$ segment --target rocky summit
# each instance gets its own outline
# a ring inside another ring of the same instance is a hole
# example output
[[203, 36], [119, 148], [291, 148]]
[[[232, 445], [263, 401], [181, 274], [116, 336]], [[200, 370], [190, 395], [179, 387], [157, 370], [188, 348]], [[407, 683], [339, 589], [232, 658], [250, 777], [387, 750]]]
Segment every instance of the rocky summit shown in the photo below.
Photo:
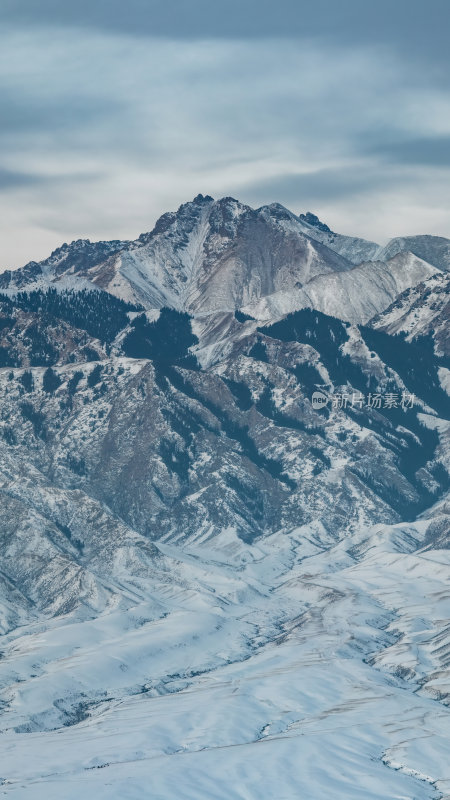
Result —
[[0, 794], [13, 799], [68, 798], [227, 800], [251, 798], [366, 800], [449, 797], [448, 738], [450, 731], [450, 451], [449, 240], [426, 235], [397, 238], [385, 246], [333, 232], [311, 212], [297, 215], [277, 203], [253, 209], [234, 199], [198, 195], [133, 241], [97, 242], [81, 239], [56, 249], [49, 258], [0, 275], [0, 491], [2, 507], [0, 585]]

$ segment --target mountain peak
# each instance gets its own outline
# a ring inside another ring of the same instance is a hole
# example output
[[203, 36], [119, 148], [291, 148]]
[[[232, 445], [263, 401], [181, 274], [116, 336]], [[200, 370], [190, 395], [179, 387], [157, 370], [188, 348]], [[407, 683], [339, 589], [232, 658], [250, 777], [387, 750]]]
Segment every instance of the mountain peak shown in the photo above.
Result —
[[307, 224], [320, 230], [326, 232], [332, 233], [331, 229], [324, 223], [314, 214], [308, 211], [306, 214], [300, 214], [299, 218], [302, 222], [306, 222]]
[[79, 250], [91, 245], [91, 241], [88, 239], [76, 239], [78, 240], [73, 240], [69, 243], [65, 242], [60, 246], [54, 249], [51, 254], [50, 258], [66, 253], [70, 251], [74, 251]]
[[273, 203], [259, 207], [257, 210], [258, 213], [269, 214], [273, 218], [279, 220], [287, 220], [296, 219], [295, 215], [284, 206], [277, 202], [273, 202]]
[[214, 198], [213, 197], [209, 195], [204, 195], [200, 193], [191, 201], [196, 204], [201, 204], [207, 202], [213, 202]]

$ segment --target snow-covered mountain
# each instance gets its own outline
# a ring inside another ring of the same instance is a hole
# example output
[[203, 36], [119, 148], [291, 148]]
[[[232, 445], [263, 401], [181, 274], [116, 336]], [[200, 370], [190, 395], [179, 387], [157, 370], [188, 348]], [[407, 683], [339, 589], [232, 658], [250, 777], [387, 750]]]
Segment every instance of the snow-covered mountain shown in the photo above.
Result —
[[445, 272], [434, 276], [405, 291], [381, 314], [372, 319], [372, 326], [392, 334], [404, 333], [409, 340], [422, 336], [428, 336], [432, 335], [436, 344], [437, 352], [450, 356], [450, 279]]
[[[161, 217], [151, 232], [142, 235], [134, 242], [113, 241], [93, 243], [83, 239], [64, 245], [43, 262], [32, 262], [22, 269], [0, 275], [0, 290], [11, 292], [55, 286], [61, 289], [91, 287], [103, 289], [126, 301], [153, 310], [166, 306], [198, 315], [231, 311], [247, 307], [264, 319], [273, 312], [281, 314], [307, 306], [356, 322], [365, 322], [388, 307], [398, 294], [424, 280], [441, 268], [446, 269], [443, 258], [433, 260], [410, 256], [406, 238], [392, 253], [371, 242], [336, 234], [310, 213], [299, 217], [276, 203], [255, 210], [231, 198], [215, 201], [209, 196], [198, 195], [194, 200]], [[427, 251], [431, 256], [435, 252], [430, 244]], [[424, 237], [431, 241], [437, 237]]]
[[397, 254], [387, 262], [377, 261], [360, 264], [347, 271], [320, 275], [308, 282], [303, 288], [291, 291], [278, 291], [244, 307], [243, 311], [262, 320], [270, 319], [306, 307], [316, 309], [333, 316], [356, 323], [366, 323], [375, 315], [387, 307], [406, 289], [437, 273], [436, 268], [419, 259], [410, 252]]
[[336, 233], [330, 229], [327, 225], [319, 220], [318, 217], [310, 212], [304, 214], [300, 214], [299, 220], [305, 233], [312, 238], [323, 243], [328, 247], [341, 255], [355, 265], [376, 259], [380, 246], [376, 243], [356, 237], [348, 236]]
[[442, 270], [446, 271], [450, 270], [450, 240], [443, 237], [427, 235], [400, 237], [390, 240], [387, 245], [376, 252], [375, 257], [383, 260], [387, 260], [399, 253], [409, 251], [413, 253], [418, 257], [437, 267]]
[[450, 270], [450, 239], [434, 235], [417, 235], [392, 238], [384, 247], [373, 242], [349, 236], [344, 236], [333, 231], [314, 214], [309, 212], [298, 217], [304, 231], [309, 237], [321, 242], [356, 265], [366, 261], [382, 261], [387, 262], [398, 254], [409, 252], [439, 269], [445, 271]]
[[350, 268], [350, 263], [330, 249], [311, 239], [294, 227], [288, 229], [280, 223], [277, 217], [246, 206], [231, 198], [216, 201], [200, 195], [192, 201], [181, 206], [177, 212], [163, 215], [150, 233], [141, 235], [136, 242], [91, 243], [79, 241], [54, 252], [50, 258], [40, 264], [27, 265], [24, 270], [6, 274], [0, 282], [0, 288], [7, 289], [29, 285], [39, 286], [62, 281], [65, 288], [75, 275], [126, 300], [139, 303], [148, 308], [169, 307], [197, 312], [232, 310], [275, 291], [295, 289], [317, 275]]
[[[182, 550], [161, 545], [154, 569], [147, 574], [147, 595], [135, 591], [129, 609], [114, 608], [94, 620], [76, 621], [65, 615], [46, 623], [32, 623], [4, 638], [0, 682], [9, 686], [0, 743], [4, 753], [1, 788], [6, 798], [75, 800], [80, 794], [96, 800], [185, 797], [189, 800], [253, 798], [335, 798], [339, 800], [431, 799], [447, 797], [450, 790], [448, 767], [448, 612], [449, 552], [427, 540], [428, 524], [424, 522], [412, 525], [378, 526], [335, 545], [318, 530], [282, 532], [250, 547], [229, 531], [213, 543], [206, 541]], [[171, 573], [157, 569], [158, 558]]]
[[[231, 199], [216, 201], [200, 196], [133, 242], [66, 244], [46, 261], [3, 276], [0, 299], [0, 795], [19, 800], [51, 798], [192, 800], [293, 799], [434, 800], [450, 796], [448, 761], [449, 712], [450, 370], [448, 359], [448, 275], [410, 252], [354, 265], [366, 245], [337, 242], [344, 256], [306, 232], [335, 236], [311, 214], [302, 219], [276, 204], [254, 210]], [[313, 402], [317, 391], [326, 398], [323, 407]]]

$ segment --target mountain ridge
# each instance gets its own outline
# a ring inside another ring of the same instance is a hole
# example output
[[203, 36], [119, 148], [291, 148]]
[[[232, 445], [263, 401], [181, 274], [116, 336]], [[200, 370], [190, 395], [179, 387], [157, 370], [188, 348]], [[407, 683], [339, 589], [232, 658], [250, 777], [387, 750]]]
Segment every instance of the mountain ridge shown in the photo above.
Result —
[[[339, 282], [346, 284], [345, 273], [366, 263], [367, 283], [377, 271], [383, 290], [373, 296], [370, 316], [380, 313], [394, 300], [395, 295], [448, 266], [443, 255], [444, 239], [436, 237], [399, 238], [392, 252], [371, 242], [334, 233], [312, 213], [297, 216], [276, 202], [255, 210], [228, 196], [216, 201], [210, 196], [197, 195], [192, 202], [182, 204], [177, 211], [163, 214], [149, 233], [142, 234], [135, 240], [92, 243], [88, 240], [77, 240], [70, 245], [64, 244], [41, 263], [31, 262], [21, 269], [0, 274], [0, 290], [9, 292], [52, 285], [63, 288], [100, 288], [130, 302], [152, 309], [168, 306], [196, 314], [226, 312], [267, 302], [277, 305], [283, 291], [290, 302], [287, 311], [293, 310], [292, 297], [298, 296], [300, 303], [314, 306], [316, 293], [313, 281], [329, 274], [330, 294], [334, 294], [332, 275], [340, 275]], [[401, 276], [398, 268], [402, 252], [414, 252], [414, 242], [426, 238], [428, 262], [419, 255], [408, 261], [416, 266], [413, 273], [405, 259]], [[356, 312], [361, 292], [359, 287], [354, 299], [352, 319], [357, 322], [367, 322], [369, 310]], [[394, 271], [400, 282], [388, 291], [385, 275]], [[319, 303], [318, 309], [338, 313], [338, 305], [326, 308]], [[341, 315], [344, 319], [349, 312], [344, 308]], [[416, 267], [420, 262], [423, 266], [421, 274]], [[381, 263], [388, 263], [387, 271], [382, 268]]]

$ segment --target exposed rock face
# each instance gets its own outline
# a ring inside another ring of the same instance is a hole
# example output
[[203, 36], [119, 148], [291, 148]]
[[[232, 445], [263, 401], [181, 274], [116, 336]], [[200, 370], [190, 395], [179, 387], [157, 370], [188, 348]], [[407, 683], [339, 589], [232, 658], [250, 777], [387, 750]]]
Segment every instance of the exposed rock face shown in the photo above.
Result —
[[303, 222], [307, 223], [309, 225], [314, 227], [323, 232], [330, 233], [334, 233], [330, 230], [329, 226], [322, 222], [320, 220], [317, 216], [310, 212], [305, 213], [307, 214], [300, 214], [299, 219]]
[[410, 253], [400, 253], [385, 263], [381, 261], [363, 263], [347, 271], [320, 275], [310, 281], [302, 288], [294, 290], [276, 292], [244, 307], [244, 311], [262, 320], [269, 320], [301, 308], [313, 308], [328, 314], [356, 323], [366, 323], [381, 310], [385, 309], [406, 289], [429, 277], [437, 274], [438, 270]]

